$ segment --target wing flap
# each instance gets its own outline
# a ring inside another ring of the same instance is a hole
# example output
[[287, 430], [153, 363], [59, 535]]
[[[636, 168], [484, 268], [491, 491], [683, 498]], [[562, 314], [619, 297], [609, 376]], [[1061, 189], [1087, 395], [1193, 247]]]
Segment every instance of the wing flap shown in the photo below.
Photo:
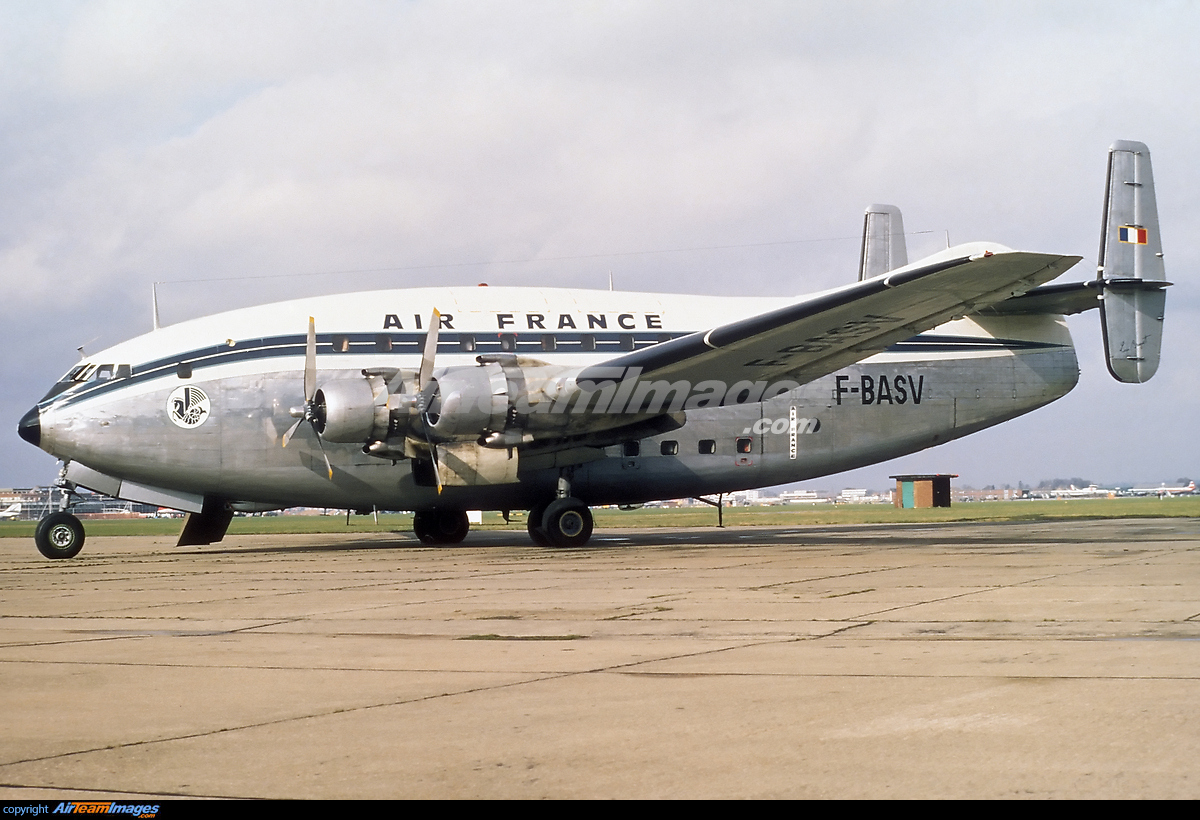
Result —
[[835, 371], [948, 320], [1016, 296], [1053, 279], [1079, 261], [1079, 257], [989, 250], [971, 254], [981, 246], [947, 250], [940, 257], [846, 286], [788, 306], [618, 357], [581, 373], [579, 379], [612, 380], [615, 368], [637, 368], [642, 378], [701, 381], [749, 382], [785, 378], [805, 383]]

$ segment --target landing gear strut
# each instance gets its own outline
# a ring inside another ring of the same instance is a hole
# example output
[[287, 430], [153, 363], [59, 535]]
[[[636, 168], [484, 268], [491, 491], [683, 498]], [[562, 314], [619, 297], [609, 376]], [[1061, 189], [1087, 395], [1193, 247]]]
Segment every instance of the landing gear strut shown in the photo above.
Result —
[[460, 543], [465, 537], [469, 529], [469, 522], [465, 511], [428, 510], [415, 512], [413, 520], [413, 532], [423, 543], [433, 545], [447, 545]]
[[35, 543], [40, 553], [48, 559], [61, 559], [72, 558], [80, 552], [84, 544], [85, 538], [84, 528], [77, 517], [64, 511], [51, 513], [40, 521], [35, 531]]

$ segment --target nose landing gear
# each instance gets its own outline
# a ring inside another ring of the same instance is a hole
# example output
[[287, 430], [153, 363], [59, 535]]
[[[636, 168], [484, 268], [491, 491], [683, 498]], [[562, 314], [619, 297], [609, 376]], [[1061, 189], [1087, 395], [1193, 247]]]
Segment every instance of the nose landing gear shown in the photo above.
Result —
[[35, 531], [35, 543], [40, 553], [48, 559], [63, 559], [72, 558], [80, 552], [84, 544], [85, 538], [84, 528], [78, 518], [69, 513], [60, 511], [50, 514], [40, 521]]

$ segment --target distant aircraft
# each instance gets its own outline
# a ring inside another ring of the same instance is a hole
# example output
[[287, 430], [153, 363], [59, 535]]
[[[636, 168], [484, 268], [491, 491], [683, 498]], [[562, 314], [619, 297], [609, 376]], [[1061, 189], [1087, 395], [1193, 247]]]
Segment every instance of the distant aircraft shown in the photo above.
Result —
[[1076, 488], [1073, 484], [1067, 489], [1056, 489], [1048, 491], [1049, 495], [1056, 498], [1089, 498], [1108, 497], [1115, 496], [1117, 490], [1101, 488], [1093, 484], [1085, 488]]
[[15, 502], [1, 512], [0, 510], [0, 519], [14, 519], [18, 518], [21, 512], [22, 508], [21, 502]]
[[[1165, 282], [1149, 152], [1142, 143], [1118, 142], [1110, 148], [1098, 277], [1091, 281], [1047, 286], [1081, 257], [1016, 251], [994, 243], [961, 244], [909, 265], [901, 214], [893, 205], [866, 209], [858, 281], [807, 297], [757, 298], [739, 295], [735, 276], [721, 296], [531, 288], [428, 288], [333, 295], [246, 308], [157, 329], [92, 356], [69, 371], [19, 422], [19, 435], [62, 460], [59, 485], [187, 511], [180, 545], [220, 542], [234, 514], [297, 506], [414, 511], [413, 531], [426, 544], [456, 544], [469, 530], [467, 510], [529, 510], [527, 530], [536, 544], [582, 546], [593, 532], [589, 505], [629, 505], [660, 499], [716, 494], [810, 479], [917, 452], [1021, 415], [1067, 394], [1078, 381], [1078, 363], [1063, 315], [1100, 308], [1109, 372], [1122, 382], [1145, 382], [1158, 369]], [[85, 533], [77, 517], [62, 509], [41, 520], [34, 541], [47, 558], [71, 558], [82, 548]]]
[[1194, 494], [1196, 490], [1195, 481], [1191, 481], [1185, 486], [1168, 487], [1164, 485], [1159, 487], [1141, 488], [1133, 488], [1128, 492], [1133, 495], [1142, 496], [1154, 495], [1163, 496], [1186, 495]]

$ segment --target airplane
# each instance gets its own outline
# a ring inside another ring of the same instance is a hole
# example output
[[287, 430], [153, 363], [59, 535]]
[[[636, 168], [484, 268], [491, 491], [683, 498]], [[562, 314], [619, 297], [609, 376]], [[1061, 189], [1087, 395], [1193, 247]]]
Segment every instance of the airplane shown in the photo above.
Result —
[[[815, 478], [914, 453], [1022, 415], [1066, 395], [1078, 381], [1078, 364], [1064, 315], [1099, 308], [1109, 371], [1120, 382], [1145, 382], [1158, 368], [1166, 288], [1149, 152], [1142, 143], [1118, 141], [1110, 148], [1098, 273], [1092, 281], [1048, 285], [1080, 260], [1078, 256], [1016, 251], [987, 241], [958, 245], [909, 264], [900, 209], [873, 205], [865, 213], [858, 281], [804, 297], [706, 296], [533, 287], [434, 287], [339, 294], [250, 307], [159, 327], [100, 352], [71, 368], [19, 422], [18, 434], [62, 461], [58, 481], [68, 500], [76, 488], [188, 512], [178, 545], [219, 543], [234, 514], [296, 507], [413, 511], [413, 532], [424, 544], [458, 544], [470, 529], [466, 510], [528, 510], [527, 529], [534, 544], [582, 547], [593, 533], [592, 507], [730, 492]], [[39, 522], [34, 543], [47, 558], [72, 558], [83, 546], [85, 532], [67, 504]]]
[[1102, 498], [1115, 497], [1117, 490], [1101, 488], [1094, 484], [1092, 484], [1085, 488], [1076, 488], [1073, 484], [1065, 489], [1056, 489], [1048, 491], [1048, 495], [1058, 499], [1079, 498]]
[[7, 519], [15, 519], [19, 517], [22, 509], [22, 505], [21, 502], [15, 502], [1, 512], [0, 510], [0, 520]]
[[1171, 487], [1165, 486], [1145, 488], [1131, 488], [1127, 493], [1137, 496], [1143, 496], [1154, 495], [1161, 496], [1188, 495], [1195, 494], [1196, 490], [1196, 486], [1194, 481], [1189, 481], [1188, 485]]

